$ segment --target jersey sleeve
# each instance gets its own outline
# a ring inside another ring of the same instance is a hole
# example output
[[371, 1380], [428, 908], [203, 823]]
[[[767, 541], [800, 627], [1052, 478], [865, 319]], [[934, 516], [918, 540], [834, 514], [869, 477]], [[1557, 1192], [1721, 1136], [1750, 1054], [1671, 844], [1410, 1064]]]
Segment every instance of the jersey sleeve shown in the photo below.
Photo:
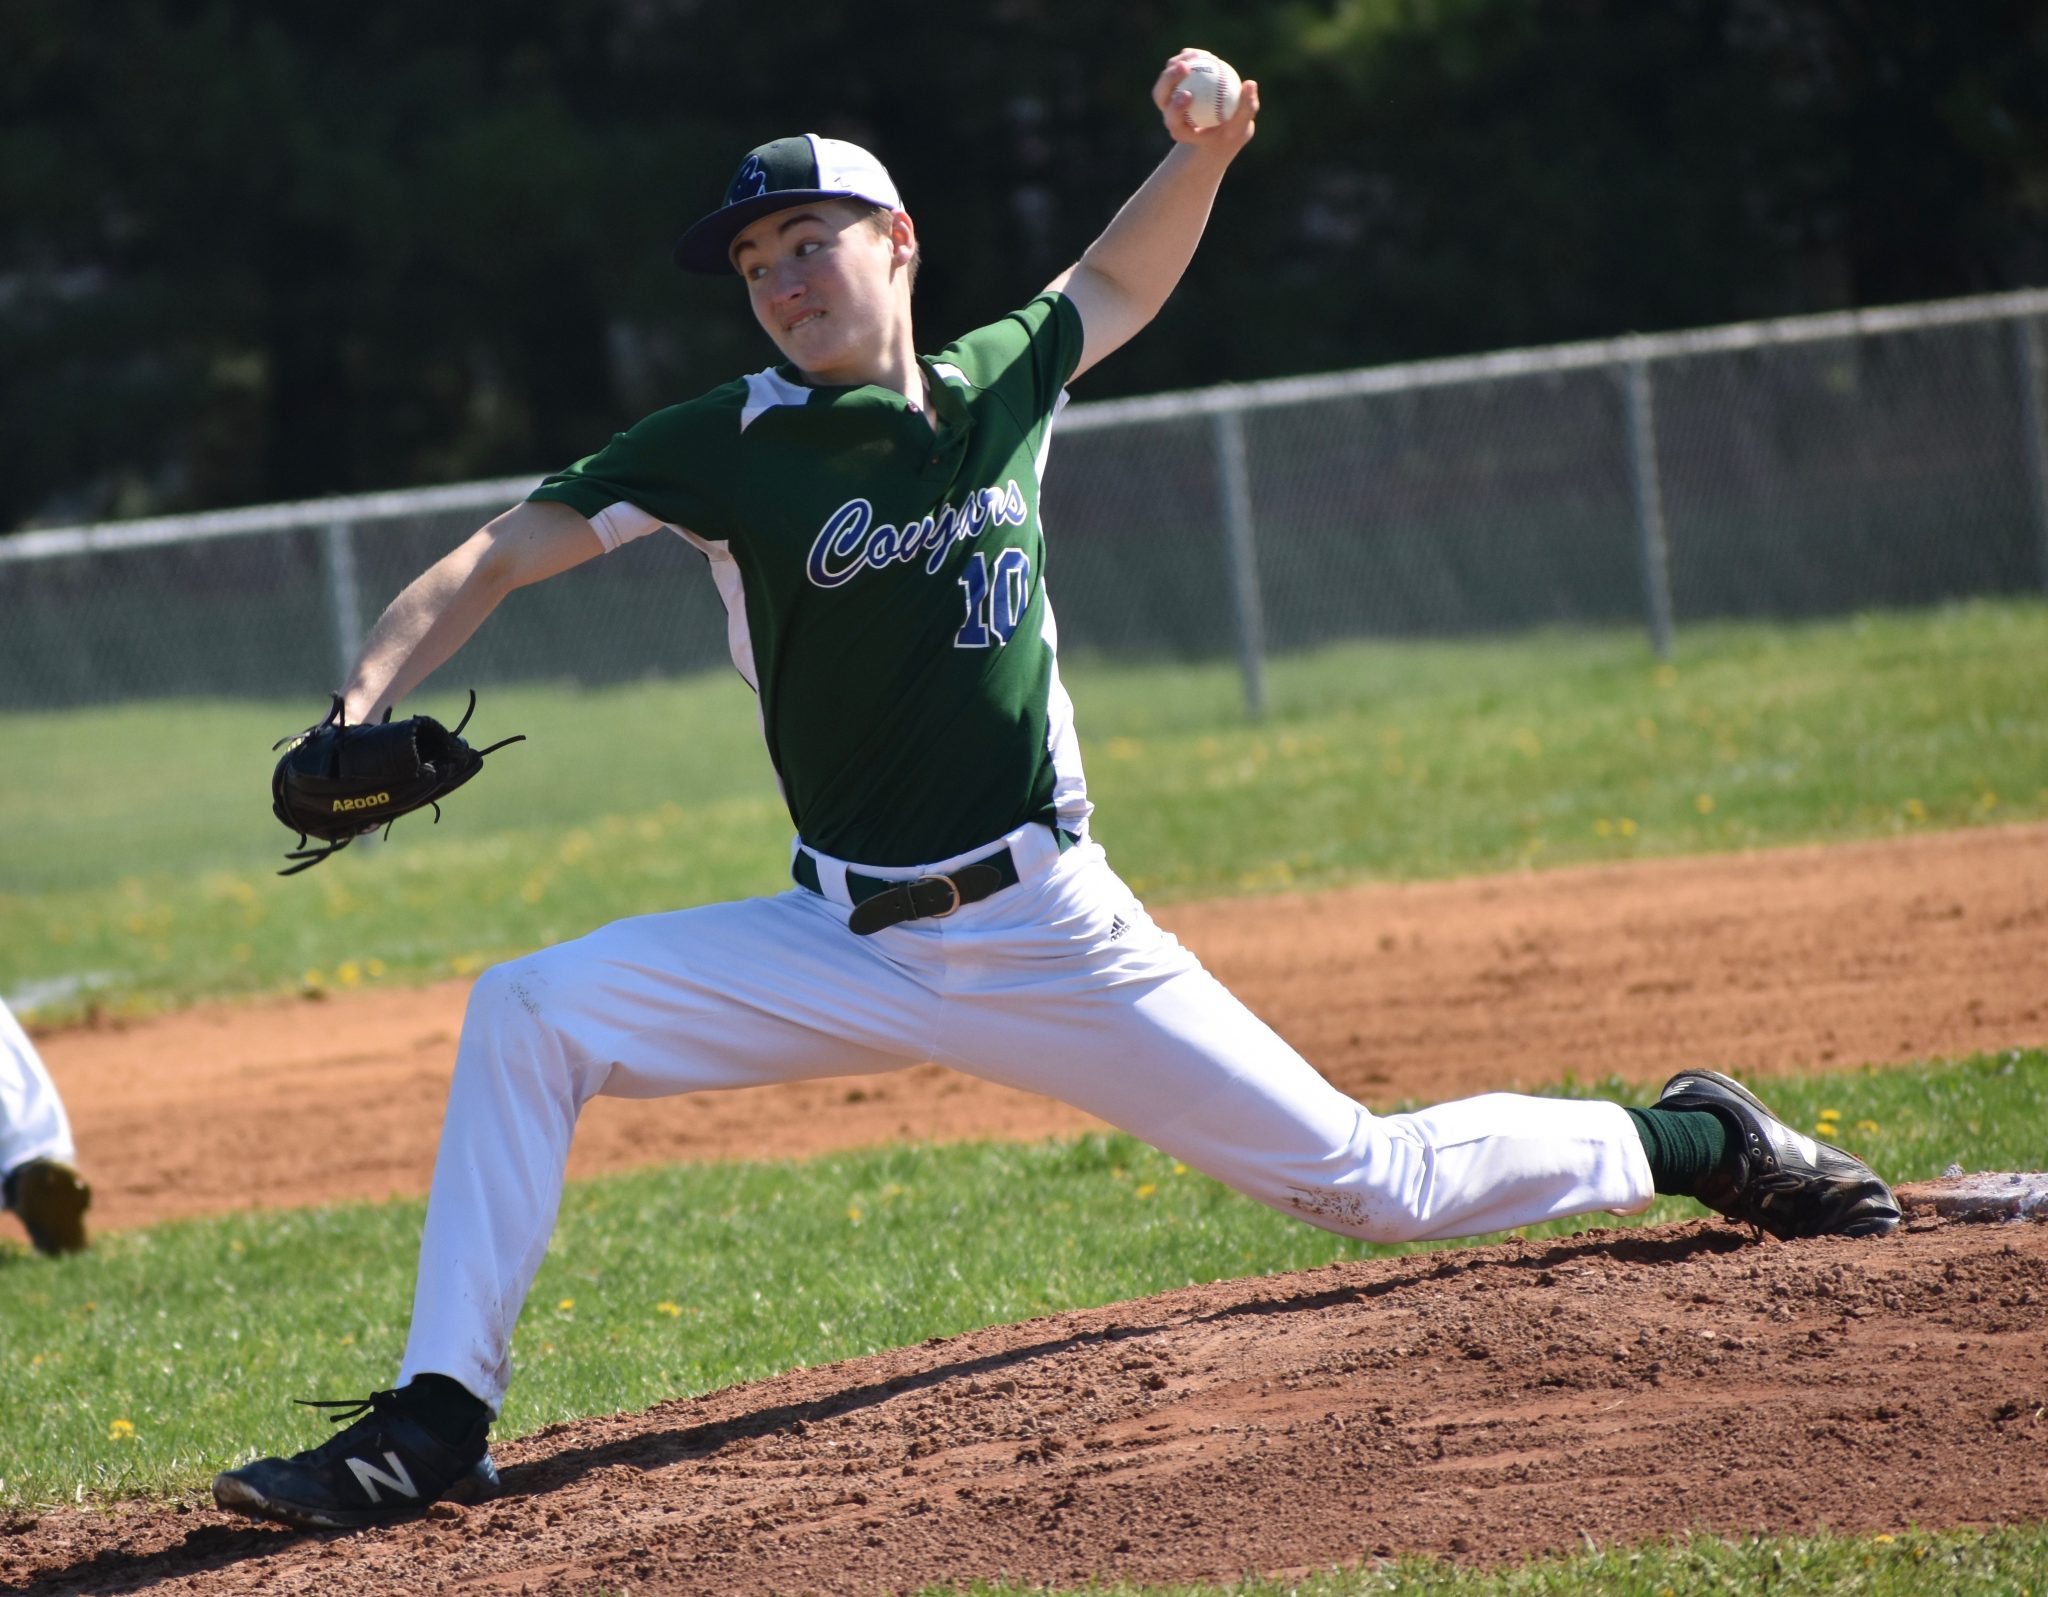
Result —
[[666, 524], [713, 538], [726, 536], [729, 475], [740, 433], [738, 409], [721, 389], [701, 399], [656, 412], [613, 438], [604, 448], [547, 477], [528, 499], [564, 503], [590, 519], [608, 548]]
[[1063, 294], [1047, 291], [1005, 317], [965, 335], [934, 357], [935, 364], [955, 366], [974, 386], [1000, 395], [1028, 434], [1042, 429], [1059, 407], [1064, 387], [1081, 360], [1083, 333], [1078, 309]]

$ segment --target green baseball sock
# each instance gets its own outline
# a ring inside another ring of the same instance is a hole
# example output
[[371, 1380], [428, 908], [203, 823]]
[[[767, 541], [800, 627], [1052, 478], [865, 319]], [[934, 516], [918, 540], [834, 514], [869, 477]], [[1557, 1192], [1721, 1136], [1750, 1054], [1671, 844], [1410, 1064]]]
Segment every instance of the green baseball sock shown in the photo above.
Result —
[[1660, 1194], [1697, 1197], [1701, 1184], [1732, 1156], [1733, 1145], [1727, 1124], [1720, 1115], [1706, 1108], [1684, 1109], [1626, 1109], [1639, 1132], [1652, 1173], [1654, 1191]]

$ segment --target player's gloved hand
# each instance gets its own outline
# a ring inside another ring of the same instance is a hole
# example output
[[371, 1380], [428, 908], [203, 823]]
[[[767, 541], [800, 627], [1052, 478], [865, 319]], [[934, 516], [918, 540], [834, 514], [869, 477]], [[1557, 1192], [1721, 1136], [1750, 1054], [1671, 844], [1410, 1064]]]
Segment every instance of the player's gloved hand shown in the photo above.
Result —
[[[524, 737], [520, 734], [474, 751], [460, 736], [474, 710], [476, 697], [471, 690], [467, 710], [453, 732], [423, 714], [401, 721], [364, 726], [346, 724], [342, 697], [337, 694], [325, 720], [273, 746], [286, 749], [273, 772], [273, 812], [286, 827], [298, 833], [300, 848], [285, 855], [296, 862], [278, 873], [286, 876], [312, 867], [361, 836], [419, 808], [432, 806], [439, 821], [438, 800], [475, 776], [487, 755]], [[325, 847], [305, 849], [308, 838], [320, 839]]]

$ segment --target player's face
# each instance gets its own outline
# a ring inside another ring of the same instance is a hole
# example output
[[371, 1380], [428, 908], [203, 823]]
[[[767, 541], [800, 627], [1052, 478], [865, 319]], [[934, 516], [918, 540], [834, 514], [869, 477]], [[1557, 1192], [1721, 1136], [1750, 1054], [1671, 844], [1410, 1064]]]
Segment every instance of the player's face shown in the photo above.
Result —
[[900, 309], [896, 276], [901, 240], [869, 223], [867, 209], [852, 202], [832, 199], [761, 217], [738, 235], [731, 249], [732, 261], [746, 283], [753, 313], [787, 360], [815, 380], [834, 383], [866, 382], [890, 349]]

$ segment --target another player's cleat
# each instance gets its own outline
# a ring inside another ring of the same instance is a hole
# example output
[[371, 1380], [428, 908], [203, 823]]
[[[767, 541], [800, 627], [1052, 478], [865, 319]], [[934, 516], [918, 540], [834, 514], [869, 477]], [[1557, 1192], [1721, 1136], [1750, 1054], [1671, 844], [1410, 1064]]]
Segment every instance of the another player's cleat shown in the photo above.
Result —
[[355, 1421], [322, 1445], [289, 1458], [266, 1458], [216, 1476], [213, 1496], [221, 1508], [300, 1528], [337, 1529], [362, 1527], [412, 1517], [437, 1500], [475, 1503], [498, 1495], [503, 1488], [486, 1446], [488, 1421], [481, 1418], [460, 1447], [447, 1446], [405, 1413], [396, 1392], [384, 1391], [360, 1401], [306, 1404], [344, 1410], [333, 1419]]
[[1664, 1109], [1719, 1109], [1733, 1122], [1738, 1136], [1732, 1168], [1718, 1172], [1698, 1195], [1701, 1202], [1733, 1219], [1753, 1224], [1781, 1239], [1829, 1235], [1870, 1236], [1889, 1234], [1899, 1223], [1902, 1213], [1891, 1190], [1872, 1170], [1850, 1154], [1792, 1130], [1741, 1084], [1717, 1072], [1701, 1069], [1680, 1072], [1667, 1082], [1657, 1102]]
[[8, 1204], [22, 1220], [34, 1248], [44, 1255], [80, 1252], [88, 1246], [83, 1217], [90, 1203], [90, 1188], [71, 1165], [54, 1159], [40, 1158], [23, 1162], [8, 1178]]

